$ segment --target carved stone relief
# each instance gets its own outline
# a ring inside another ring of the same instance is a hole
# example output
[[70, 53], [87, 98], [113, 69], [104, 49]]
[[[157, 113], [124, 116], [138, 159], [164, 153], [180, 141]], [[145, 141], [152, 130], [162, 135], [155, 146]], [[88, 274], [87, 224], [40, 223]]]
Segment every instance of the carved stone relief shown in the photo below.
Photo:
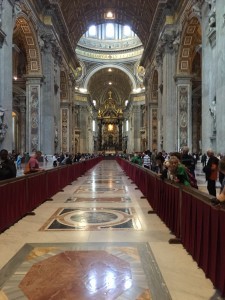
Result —
[[29, 107], [30, 125], [31, 123], [30, 130], [30, 142], [31, 140], [30, 148], [32, 151], [37, 150], [39, 150], [40, 145], [39, 140], [39, 127], [40, 103], [40, 86], [36, 85], [31, 85], [30, 88], [29, 103]]
[[180, 143], [180, 147], [186, 146], [188, 143], [188, 86], [180, 86], [178, 89], [178, 108], [179, 122], [178, 127], [179, 125], [179, 130], [180, 134], [179, 135]]
[[68, 150], [68, 139], [69, 131], [68, 133], [69, 128], [68, 124], [69, 118], [69, 113], [67, 108], [63, 108], [61, 112], [62, 114], [62, 152], [67, 152]]
[[151, 111], [151, 118], [152, 122], [151, 122], [152, 138], [152, 142], [151, 149], [153, 150], [159, 148], [157, 147], [158, 143], [158, 110], [157, 108], [153, 108]]

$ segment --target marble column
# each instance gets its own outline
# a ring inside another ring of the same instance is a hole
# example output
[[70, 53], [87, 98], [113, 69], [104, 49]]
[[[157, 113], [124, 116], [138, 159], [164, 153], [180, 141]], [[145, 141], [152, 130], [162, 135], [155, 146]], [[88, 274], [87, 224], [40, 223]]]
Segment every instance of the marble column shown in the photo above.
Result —
[[8, 151], [12, 151], [13, 140], [12, 121], [12, 65], [12, 46], [13, 26], [13, 12], [15, 1], [3, 0], [5, 1], [0, 0], [0, 107], [1, 113], [0, 136], [0, 149], [6, 148]]
[[191, 152], [192, 152], [192, 85], [191, 78], [190, 76], [186, 76], [182, 76], [176, 77], [177, 103], [177, 137], [176, 135], [177, 141], [177, 150], [180, 150], [183, 146], [187, 146], [189, 147]]

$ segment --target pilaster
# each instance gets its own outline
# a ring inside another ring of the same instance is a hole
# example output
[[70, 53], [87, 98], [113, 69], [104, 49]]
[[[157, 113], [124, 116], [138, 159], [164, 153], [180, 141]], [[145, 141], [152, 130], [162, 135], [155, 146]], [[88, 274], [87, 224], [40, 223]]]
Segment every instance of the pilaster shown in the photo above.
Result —
[[217, 146], [215, 150], [219, 153], [225, 153], [224, 141], [224, 137], [225, 111], [225, 50], [224, 52], [225, 46], [225, 6], [223, 0], [216, 0], [216, 32], [217, 36], [216, 51], [217, 51], [215, 64], [216, 68], [216, 108], [215, 106], [216, 112], [216, 121], [215, 119], [216, 125], [216, 134], [217, 138], [216, 143]]
[[60, 128], [60, 86], [60, 70], [61, 58], [60, 49], [57, 42], [55, 37], [52, 32], [44, 28], [39, 34], [40, 38], [39, 38], [41, 49], [43, 68], [43, 76], [44, 78], [43, 83], [41, 104], [42, 128], [41, 145], [42, 143], [42, 151], [47, 154], [52, 154], [59, 151], [59, 144], [57, 141], [61, 138], [61, 133], [58, 129]]
[[185, 75], [176, 77], [176, 91], [177, 97], [176, 95], [177, 101], [177, 137], [176, 135], [177, 141], [177, 150], [179, 150], [184, 146], [188, 146], [191, 150], [192, 148], [192, 84], [191, 77], [189, 76], [183, 76]]
[[20, 108], [19, 106], [20, 112], [20, 145], [20, 152], [23, 153], [26, 151], [27, 151], [26, 146], [26, 98], [25, 96], [21, 96], [19, 97], [20, 101]]
[[6, 0], [0, 0], [0, 67], [0, 104], [0, 110], [3, 118], [3, 122], [0, 126], [1, 135], [0, 144], [0, 149], [4, 148], [12, 152], [13, 139], [12, 132], [12, 47], [13, 25], [13, 10], [14, 2]]
[[41, 143], [42, 122], [41, 115], [41, 85], [42, 77], [38, 76], [33, 76], [31, 77], [26, 77], [26, 109], [27, 107], [26, 114], [26, 149], [28, 152], [32, 152], [36, 150], [40, 150], [43, 151]]
[[140, 104], [135, 104], [133, 107], [133, 119], [134, 129], [133, 133], [134, 151], [140, 151], [141, 133], [140, 134], [141, 124], [141, 108]]
[[177, 45], [173, 43], [177, 37], [176, 32], [176, 28], [173, 26], [169, 26], [165, 28], [160, 41], [158, 48], [158, 61], [162, 60], [162, 70], [163, 74], [162, 79], [162, 84], [161, 88], [163, 92], [162, 95], [162, 114], [163, 120], [161, 136], [162, 143], [161, 146], [165, 151], [169, 152], [173, 151], [177, 149], [177, 124], [175, 121], [177, 118], [177, 114], [175, 110], [176, 106], [176, 93], [174, 77], [173, 77], [176, 72], [176, 57]]

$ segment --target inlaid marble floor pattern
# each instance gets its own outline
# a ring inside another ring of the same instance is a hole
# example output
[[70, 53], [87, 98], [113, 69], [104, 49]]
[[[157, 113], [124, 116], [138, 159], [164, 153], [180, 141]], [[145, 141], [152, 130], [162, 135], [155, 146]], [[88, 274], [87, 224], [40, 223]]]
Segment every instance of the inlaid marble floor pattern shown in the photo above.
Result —
[[71, 299], [80, 300], [112, 300], [116, 299], [143, 300], [193, 300], [220, 299], [210, 282], [180, 244], [172, 245], [167, 242], [171, 237], [169, 230], [156, 215], [148, 215], [149, 205], [146, 199], [141, 198], [141, 193], [126, 175], [114, 160], [104, 160], [91, 170], [53, 197], [53, 201], [44, 203], [35, 210], [35, 216], [27, 216], [0, 235], [1, 250], [0, 255], [0, 300], [10, 299], [53, 300]]

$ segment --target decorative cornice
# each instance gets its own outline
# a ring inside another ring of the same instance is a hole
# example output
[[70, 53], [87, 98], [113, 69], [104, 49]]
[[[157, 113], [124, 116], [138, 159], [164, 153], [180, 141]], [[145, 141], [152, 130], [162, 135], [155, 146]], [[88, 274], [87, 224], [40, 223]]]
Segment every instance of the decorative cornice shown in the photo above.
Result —
[[154, 18], [154, 20], [151, 27], [150, 32], [149, 38], [143, 53], [140, 65], [144, 66], [146, 69], [146, 65], [149, 60], [153, 60], [152, 59], [158, 40], [159, 35], [160, 37], [160, 32], [165, 24], [165, 20], [166, 16], [173, 15], [175, 10], [178, 8], [181, 3], [181, 0], [170, 0], [166, 1], [162, 0], [159, 0], [159, 1]]

